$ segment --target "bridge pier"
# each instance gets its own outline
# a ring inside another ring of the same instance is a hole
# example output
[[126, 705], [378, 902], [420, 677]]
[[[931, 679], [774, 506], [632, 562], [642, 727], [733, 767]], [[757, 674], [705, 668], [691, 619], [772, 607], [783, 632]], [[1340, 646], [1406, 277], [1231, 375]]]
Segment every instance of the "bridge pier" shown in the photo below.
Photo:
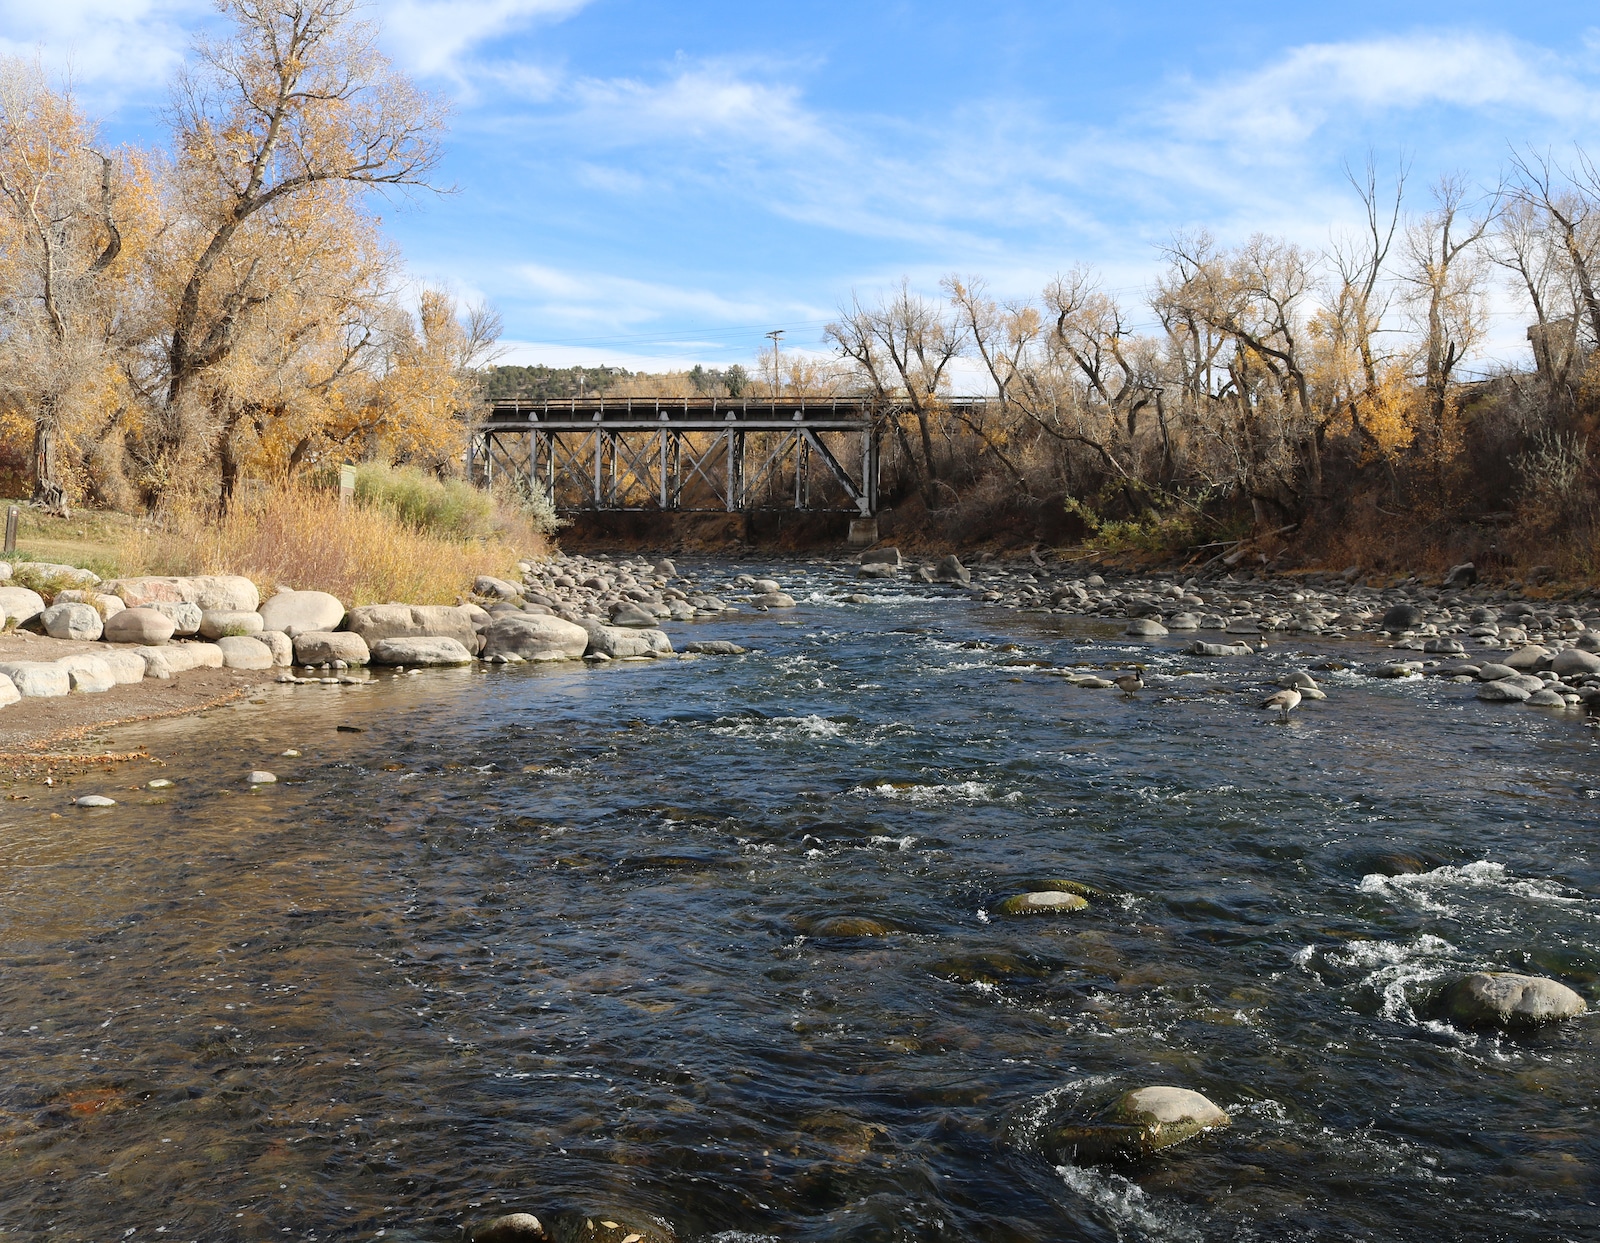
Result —
[[880, 538], [877, 517], [872, 517], [851, 519], [847, 543], [851, 548], [866, 548], [877, 542]]

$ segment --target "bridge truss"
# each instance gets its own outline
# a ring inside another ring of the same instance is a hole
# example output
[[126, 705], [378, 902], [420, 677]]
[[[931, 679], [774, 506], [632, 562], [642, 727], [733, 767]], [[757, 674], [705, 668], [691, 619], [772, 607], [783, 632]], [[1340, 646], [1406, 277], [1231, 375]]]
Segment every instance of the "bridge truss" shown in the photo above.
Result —
[[739, 511], [757, 509], [845, 512], [867, 518], [878, 513], [879, 425], [873, 403], [866, 400], [589, 398], [493, 402], [486, 419], [474, 426], [468, 445], [468, 476], [484, 485], [510, 475], [544, 491], [558, 511], [611, 510]]

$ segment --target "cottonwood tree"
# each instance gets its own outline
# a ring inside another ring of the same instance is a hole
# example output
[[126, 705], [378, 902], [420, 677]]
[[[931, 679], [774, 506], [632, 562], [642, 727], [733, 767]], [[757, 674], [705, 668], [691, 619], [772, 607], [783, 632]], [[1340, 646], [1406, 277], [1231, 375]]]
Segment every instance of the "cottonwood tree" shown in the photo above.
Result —
[[[961, 354], [967, 335], [965, 325], [941, 305], [913, 293], [905, 279], [896, 291], [868, 308], [855, 296], [839, 320], [826, 326], [825, 337], [835, 342], [844, 358], [850, 361], [875, 398], [906, 402], [919, 429], [924, 477], [931, 481], [939, 478], [932, 437], [934, 419], [941, 405], [941, 395], [948, 384], [950, 363]], [[909, 462], [917, 461], [898, 418], [893, 424]]]
[[84, 430], [106, 409], [120, 406], [116, 354], [122, 329], [119, 302], [128, 272], [122, 256], [129, 168], [122, 155], [103, 153], [69, 95], [51, 91], [38, 64], [10, 58], [0, 62], [0, 402], [31, 423], [34, 499], [62, 513], [68, 503], [59, 454], [63, 438]]
[[294, 244], [298, 209], [309, 200], [321, 208], [350, 205], [373, 189], [425, 185], [438, 160], [444, 108], [393, 68], [376, 48], [376, 28], [356, 19], [357, 0], [223, 0], [233, 28], [227, 38], [197, 43], [194, 65], [177, 82], [171, 108], [174, 155], [165, 251], [171, 265], [171, 298], [164, 311], [164, 351], [152, 389], [162, 420], [157, 444], [170, 478], [172, 460], [215, 441], [215, 413], [198, 400], [203, 379], [230, 358], [249, 327], [282, 288], [269, 278], [292, 264], [278, 253]]

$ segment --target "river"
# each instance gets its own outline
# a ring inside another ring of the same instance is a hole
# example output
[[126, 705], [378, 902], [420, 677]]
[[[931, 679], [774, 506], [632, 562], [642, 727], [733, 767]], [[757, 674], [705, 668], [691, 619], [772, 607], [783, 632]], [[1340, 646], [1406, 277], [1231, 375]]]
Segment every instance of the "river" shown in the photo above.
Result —
[[[667, 628], [674, 638], [731, 638], [756, 649], [742, 657], [381, 675], [367, 688], [271, 687], [254, 702], [111, 735], [165, 760], [85, 776], [0, 807], [0, 1231], [32, 1240], [457, 1239], [462, 1227], [512, 1210], [669, 1223], [680, 1240], [1586, 1239], [1600, 1235], [1600, 1024], [1590, 1017], [1518, 1037], [1462, 1033], [1413, 1009], [1430, 984], [1467, 968], [1549, 973], [1594, 999], [1600, 945], [1596, 739], [1577, 716], [1474, 701], [1470, 686], [1364, 677], [1362, 644], [1285, 639], [1259, 657], [1207, 661], [1088, 620], [1017, 614], [880, 582], [856, 605], [843, 568], [777, 566], [800, 608]], [[1044, 1122], [1105, 1091], [1157, 1082], [1198, 1089], [1233, 1115], [1233, 1126], [1128, 1169], [1061, 1166], [1037, 1144]], [[1043, 878], [1074, 878], [1102, 892], [1078, 915], [1005, 918], [995, 903]], [[1354, 667], [1317, 673], [1330, 697], [1278, 725], [1254, 704], [1279, 673], [1332, 660]], [[1136, 696], [1072, 687], [1044, 667], [1139, 659], [1150, 685]], [[713, 587], [745, 567], [722, 563], [691, 568]], [[114, 809], [69, 807], [83, 793], [112, 794]], [[250, 789], [257, 767], [280, 782]]]

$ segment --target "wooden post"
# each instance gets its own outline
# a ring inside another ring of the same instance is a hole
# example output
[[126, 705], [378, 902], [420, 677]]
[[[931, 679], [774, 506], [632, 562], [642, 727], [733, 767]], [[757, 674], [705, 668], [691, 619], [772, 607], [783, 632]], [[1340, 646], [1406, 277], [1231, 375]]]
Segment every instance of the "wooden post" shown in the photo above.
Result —
[[18, 506], [13, 505], [8, 507], [7, 511], [4, 538], [4, 552], [15, 552], [16, 547], [20, 510]]

